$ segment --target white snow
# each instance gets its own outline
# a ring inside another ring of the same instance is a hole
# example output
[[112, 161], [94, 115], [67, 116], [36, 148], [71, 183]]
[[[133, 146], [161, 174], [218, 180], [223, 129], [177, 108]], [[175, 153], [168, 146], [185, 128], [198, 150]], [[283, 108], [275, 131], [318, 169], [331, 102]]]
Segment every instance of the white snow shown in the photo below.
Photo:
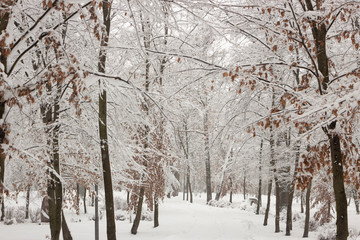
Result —
[[[247, 204], [243, 203], [239, 195], [234, 196], [234, 201], [233, 208], [219, 208], [206, 205], [204, 197], [199, 195], [195, 197], [195, 203], [191, 204], [182, 200], [182, 195], [176, 198], [166, 199], [160, 206], [160, 227], [153, 229], [153, 221], [142, 221], [138, 230], [138, 235], [130, 235], [131, 224], [128, 220], [124, 221], [117, 221], [117, 239], [160, 240], [198, 240], [202, 239], [211, 240], [242, 239], [246, 240], [257, 239], [301, 239], [303, 229], [300, 222], [294, 222], [294, 230], [291, 237], [286, 237], [284, 232], [285, 228], [285, 222], [281, 223], [281, 233], [274, 233], [274, 215], [269, 215], [269, 225], [265, 227], [263, 224], [264, 215], [255, 215], [251, 207]], [[0, 223], [0, 234], [7, 237], [1, 239], [12, 240], [38, 240], [45, 239], [49, 234], [49, 224], [21, 223], [8, 226]], [[93, 215], [94, 208], [88, 207], [88, 215], [80, 215], [80, 217], [69, 211], [66, 212], [66, 219], [74, 240], [83, 240], [94, 239], [94, 221], [89, 220], [89, 216]], [[100, 239], [106, 239], [106, 225], [104, 216], [100, 223]], [[317, 233], [309, 232], [310, 239], [316, 239]], [[242, 210], [240, 206], [247, 207], [247, 210]], [[299, 207], [294, 203], [294, 209]]]

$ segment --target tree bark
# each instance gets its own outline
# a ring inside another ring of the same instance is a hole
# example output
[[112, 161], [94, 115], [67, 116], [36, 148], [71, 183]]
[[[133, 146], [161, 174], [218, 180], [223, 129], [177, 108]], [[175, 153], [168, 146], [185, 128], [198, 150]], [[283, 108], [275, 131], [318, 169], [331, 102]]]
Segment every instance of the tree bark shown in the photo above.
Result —
[[262, 192], [261, 194], [262, 188], [262, 175], [261, 177], [262, 171], [262, 159], [263, 143], [263, 139], [261, 139], [260, 147], [259, 164], [259, 175], [258, 190], [258, 194], [257, 199], [258, 197], [256, 212], [257, 215], [259, 215], [262, 199], [261, 200]]
[[303, 191], [302, 191], [300, 196], [301, 206], [301, 213], [304, 213], [304, 204], [303, 197], [304, 199], [303, 195]]
[[[108, 240], [116, 240], [116, 229], [114, 212], [113, 193], [111, 171], [111, 166], [110, 162], [108, 145], [107, 124], [107, 93], [99, 80], [100, 89], [99, 98], [99, 126], [100, 144], [103, 173], [105, 196], [106, 215], [107, 229], [107, 236]], [[103, 20], [105, 27], [105, 32], [102, 33], [101, 46], [99, 54], [99, 58], [98, 71], [105, 74], [106, 56], [106, 47], [108, 46], [110, 30], [111, 16], [111, 3], [107, 0], [102, 0], [103, 8], [102, 6], [103, 14]]]
[[[335, 197], [336, 207], [336, 216], [337, 220], [336, 221], [337, 231], [336, 240], [342, 240], [347, 239], [348, 235], [348, 225], [347, 206], [345, 189], [344, 184], [344, 178], [343, 173], [344, 175], [343, 167], [341, 151], [340, 139], [337, 134], [329, 134], [330, 141], [331, 157], [333, 176], [333, 185]], [[335, 127], [336, 122], [330, 125], [330, 129]]]
[[299, 162], [300, 154], [300, 142], [298, 142], [296, 147], [295, 164], [293, 177], [293, 181], [292, 181], [290, 186], [289, 187], [289, 192], [287, 209], [286, 228], [286, 236], [290, 236], [291, 233], [290, 232], [292, 229], [292, 208], [294, 193], [295, 189], [294, 188], [294, 182], [296, 178], [297, 174], [297, 170]]
[[210, 158], [210, 145], [209, 141], [208, 118], [208, 114], [207, 110], [205, 110], [204, 119], [204, 123], [205, 141], [205, 164], [206, 178], [206, 182], [207, 204], [212, 198], [211, 179], [211, 175]]
[[281, 232], [280, 231], [280, 190], [281, 192], [280, 187], [279, 181], [277, 177], [275, 177], [275, 186], [276, 202], [275, 213], [276, 211], [275, 218], [275, 233]]
[[268, 189], [267, 204], [265, 212], [264, 221], [263, 225], [266, 226], [267, 226], [268, 223], [268, 219], [270, 207], [271, 198], [272, 184], [272, 179], [270, 179], [268, 183]]
[[188, 192], [188, 197], [190, 193], [190, 203], [193, 203], [193, 197], [191, 185], [190, 178], [190, 167], [188, 166], [187, 180]]
[[[330, 133], [329, 130], [332, 131], [336, 128], [336, 119], [326, 127], [323, 128], [324, 132], [328, 135], [330, 146], [331, 157], [333, 177], [333, 187], [335, 196], [336, 208], [336, 218], [337, 232], [336, 239], [339, 240], [347, 239], [348, 235], [348, 221], [347, 212], [346, 195], [344, 187], [344, 175], [340, 141], [340, 136], [336, 133]], [[326, 94], [326, 91], [330, 82], [329, 73], [329, 60], [327, 56], [326, 46], [327, 36], [327, 29], [326, 22], [322, 21], [320, 23], [313, 19], [312, 30], [312, 34], [315, 41], [317, 64], [323, 78], [318, 77], [318, 88], [320, 95]], [[306, 6], [308, 11], [314, 11], [312, 0], [305, 0]], [[316, 3], [320, 3], [320, 0], [317, 0]], [[319, 7], [321, 4], [317, 4]]]
[[303, 236], [305, 238], [309, 237], [308, 236], [309, 230], [310, 214], [310, 201], [311, 185], [312, 185], [311, 181], [310, 181], [306, 194], [306, 209], [305, 224]]
[[156, 198], [154, 198], [154, 228], [158, 227], [159, 225], [159, 208], [158, 199]]
[[26, 199], [25, 214], [25, 219], [29, 219], [29, 210], [30, 198], [30, 194], [31, 186], [28, 186], [26, 195]]
[[230, 186], [230, 195], [229, 202], [232, 203], [232, 193], [233, 195], [232, 188], [232, 180], [233, 179], [229, 178]]
[[139, 197], [138, 201], [136, 214], [131, 231], [132, 234], [137, 234], [137, 230], [139, 226], [141, 218], [142, 211], [142, 207], [144, 196], [145, 189], [142, 185], [140, 188]]
[[76, 214], [79, 215], [80, 213], [80, 188], [78, 183], [76, 183]]
[[62, 212], [62, 230], [63, 240], [70, 240], [74, 239], [72, 238], [71, 233], [69, 229], [66, 221], [65, 218], [63, 211]]
[[84, 214], [87, 214], [86, 197], [86, 194], [87, 190], [85, 186], [84, 191], [83, 201], [84, 207]]

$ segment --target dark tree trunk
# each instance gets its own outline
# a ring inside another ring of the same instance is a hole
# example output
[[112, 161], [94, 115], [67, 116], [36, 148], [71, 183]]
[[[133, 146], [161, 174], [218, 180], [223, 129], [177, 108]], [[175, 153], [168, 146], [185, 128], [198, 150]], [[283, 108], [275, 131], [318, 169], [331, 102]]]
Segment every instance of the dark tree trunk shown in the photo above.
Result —
[[262, 175], [261, 177], [262, 171], [262, 157], [263, 143], [263, 139], [261, 139], [260, 147], [259, 162], [259, 176], [258, 191], [258, 195], [257, 197], [258, 199], [256, 211], [256, 214], [259, 215], [261, 205], [262, 201], [261, 197], [262, 195]]
[[276, 202], [275, 213], [276, 211], [275, 220], [275, 233], [281, 232], [280, 231], [280, 190], [281, 192], [280, 187], [279, 181], [276, 177], [275, 179], [275, 188]]
[[[329, 139], [332, 165], [333, 179], [333, 187], [335, 196], [336, 208], [336, 219], [337, 231], [336, 240], [343, 240], [348, 238], [348, 221], [347, 212], [346, 195], [344, 187], [344, 175], [340, 141], [339, 134], [331, 132], [336, 128], [336, 121], [334, 121], [327, 126], [323, 128]], [[326, 46], [327, 36], [327, 27], [325, 21], [317, 22], [313, 19], [312, 26], [312, 34], [315, 41], [316, 52], [316, 56], [318, 68], [321, 73], [323, 78], [318, 80], [318, 88], [320, 95], [326, 94], [327, 89], [330, 82], [329, 73], [329, 60], [327, 56]], [[305, 0], [306, 6], [308, 11], [314, 11], [313, 2], [310, 0]], [[315, 1], [318, 3], [319, 0]], [[318, 6], [322, 4], [317, 4]]]
[[292, 204], [293, 200], [294, 190], [292, 190], [289, 192], [289, 196], [287, 208], [286, 227], [286, 236], [290, 236], [291, 235], [292, 225]]
[[310, 181], [306, 194], [306, 209], [305, 224], [303, 236], [305, 238], [309, 237], [308, 236], [309, 231], [310, 215], [310, 201], [311, 185], [312, 185], [311, 181]]
[[186, 180], [186, 201], [189, 201], [189, 187], [188, 176], [187, 178], [188, 174], [187, 173]]
[[[347, 239], [348, 235], [348, 225], [347, 206], [345, 189], [344, 184], [344, 178], [343, 173], [344, 175], [343, 167], [341, 151], [340, 139], [337, 134], [329, 135], [330, 140], [331, 158], [333, 174], [333, 185], [335, 197], [336, 207], [336, 214], [337, 222], [336, 220], [337, 229], [337, 233], [336, 240], [343, 240]], [[330, 125], [330, 129], [334, 129], [336, 122], [335, 122]]]
[[65, 218], [63, 211], [62, 212], [62, 228], [63, 240], [71, 240], [73, 239], [71, 235], [71, 233], [69, 229], [66, 221]]
[[131, 231], [132, 234], [137, 234], [137, 231], [140, 223], [142, 211], [142, 207], [144, 196], [144, 194], [145, 190], [143, 186], [140, 187], [139, 197], [138, 201], [136, 214]]
[[190, 178], [190, 167], [188, 166], [187, 182], [188, 190], [188, 197], [190, 193], [190, 203], [193, 203], [193, 197], [191, 185]]
[[83, 201], [84, 207], [84, 214], [87, 214], [86, 197], [87, 192], [86, 194], [87, 190], [85, 186], [84, 191]]
[[[100, 88], [99, 101], [99, 126], [100, 144], [103, 173], [105, 196], [106, 217], [107, 227], [107, 236], [108, 240], [116, 240], [116, 229], [114, 212], [113, 193], [111, 171], [111, 166], [110, 162], [108, 145], [107, 124], [107, 94], [106, 90], [102, 88], [100, 80], [99, 81]], [[106, 56], [106, 47], [108, 46], [110, 30], [111, 16], [111, 3], [107, 0], [102, 0], [103, 8], [102, 6], [103, 14], [103, 21], [105, 26], [105, 30], [102, 35], [101, 42], [101, 46], [99, 54], [99, 58], [98, 71], [105, 74]]]
[[[4, 221], [5, 213], [5, 206], [3, 196], [4, 189], [5, 169], [5, 156], [4, 151], [1, 145], [5, 140], [5, 133], [1, 126], [0, 127], [0, 131], [1, 135], [0, 140], [0, 194], [1, 212], [1, 216], [0, 221]], [[5, 101], [1, 101], [0, 104], [0, 119], [2, 119], [5, 111]], [[1, 99], [4, 96], [0, 96]], [[7, 21], [5, 26], [6, 27], [7, 25]], [[2, 22], [0, 25], [1, 25], [4, 23]], [[2, 28], [1, 26], [1, 30], [3, 30]], [[3, 20], [2, 17], [1, 20]], [[4, 14], [7, 15], [9, 14]]]
[[266, 226], [267, 226], [268, 222], [268, 219], [270, 207], [271, 198], [272, 184], [272, 179], [270, 179], [268, 185], [268, 189], [267, 204], [265, 212], [264, 221], [263, 225]]
[[206, 187], [207, 199], [206, 201], [208, 204], [211, 199], [212, 201], [212, 195], [211, 180], [211, 176], [210, 157], [210, 149], [209, 136], [208, 123], [209, 125], [208, 118], [208, 113], [206, 109], [204, 117], [204, 123], [205, 141], [205, 162], [206, 180]]
[[[5, 138], [5, 131], [0, 126], [1, 139], [0, 137], [0, 194], [1, 212], [1, 216], [0, 221], [4, 221], [5, 213], [5, 206], [3, 196], [4, 189], [5, 169], [5, 157], [6, 155], [2, 146], [1, 146], [4, 142]], [[7, 28], [9, 22], [10, 16], [10, 12], [6, 11], [4, 11], [0, 16], [0, 37], [4, 32]], [[0, 49], [0, 61], [4, 68], [4, 73], [8, 72], [7, 71], [7, 58], [4, 53], [2, 49]], [[4, 119], [3, 118], [5, 111], [5, 103], [4, 94], [1, 94], [0, 97], [1, 101], [0, 102], [0, 119]], [[1, 75], [0, 77], [2, 81], [3, 80]]]
[[159, 208], [158, 199], [156, 198], [154, 198], [154, 228], [158, 227], [159, 225]]
[[130, 191], [127, 191], [127, 203], [129, 206], [130, 202]]
[[26, 195], [26, 199], [25, 214], [25, 219], [29, 219], [29, 210], [30, 198], [30, 194], [31, 186], [28, 186]]
[[245, 201], [246, 198], [246, 178], [245, 169], [244, 169], [243, 184], [243, 195]]
[[[51, 240], [58, 240], [60, 235], [61, 227], [62, 195], [62, 185], [61, 181], [58, 176], [60, 175], [60, 168], [59, 145], [59, 135], [60, 125], [58, 122], [60, 105], [59, 104], [62, 88], [61, 83], [57, 81], [57, 86], [56, 97], [53, 103], [54, 104], [48, 103], [41, 105], [41, 110], [43, 123], [45, 123], [47, 127], [46, 132], [48, 138], [47, 140], [47, 144], [51, 150], [50, 149], [48, 153], [50, 160], [48, 163], [49, 169], [49, 177], [47, 189], [49, 210], [48, 215], [50, 223]], [[47, 92], [49, 95], [52, 94], [52, 88], [49, 82], [47, 85]], [[55, 126], [48, 126], [52, 124]]]
[[80, 213], [80, 188], [78, 182], [76, 185], [76, 214], [79, 215]]
[[233, 179], [229, 178], [230, 186], [230, 197], [229, 201], [231, 204], [233, 200], [232, 199], [232, 193], [233, 195], [232, 188], [232, 180]]

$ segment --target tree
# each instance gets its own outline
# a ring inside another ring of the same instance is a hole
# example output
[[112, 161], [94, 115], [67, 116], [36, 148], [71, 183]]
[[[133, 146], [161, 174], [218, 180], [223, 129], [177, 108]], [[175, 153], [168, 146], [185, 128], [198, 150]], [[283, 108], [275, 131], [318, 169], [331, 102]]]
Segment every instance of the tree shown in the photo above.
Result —
[[[99, 127], [100, 143], [103, 174], [105, 194], [105, 199], [107, 227], [107, 238], [112, 240], [116, 240], [116, 229], [114, 212], [113, 193], [111, 171], [111, 167], [109, 153], [107, 130], [107, 93], [105, 88], [101, 80], [99, 80], [100, 93], [99, 96]], [[106, 59], [106, 47], [108, 46], [110, 31], [111, 17], [111, 7], [112, 1], [106, 0], [102, 1], [103, 19], [105, 29], [102, 33], [101, 38], [101, 48], [99, 54], [99, 58], [98, 71], [101, 73], [105, 73]]]

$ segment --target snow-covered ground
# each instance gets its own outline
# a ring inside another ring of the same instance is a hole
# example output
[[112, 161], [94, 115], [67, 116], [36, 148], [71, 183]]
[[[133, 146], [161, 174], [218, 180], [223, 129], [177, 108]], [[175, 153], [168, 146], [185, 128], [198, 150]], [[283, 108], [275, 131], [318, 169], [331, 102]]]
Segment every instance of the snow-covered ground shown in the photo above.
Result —
[[[153, 229], [153, 221], [142, 221], [139, 228], [137, 235], [130, 235], [131, 224], [128, 220], [116, 222], [117, 239], [122, 239], [145, 240], [193, 240], [199, 240], [203, 239], [210, 240], [245, 239], [243, 240], [260, 239], [302, 239], [303, 227], [303, 220], [294, 221], [292, 236], [288, 237], [284, 234], [285, 226], [285, 222], [281, 223], [281, 233], [274, 233], [274, 215], [269, 216], [269, 225], [265, 227], [263, 224], [264, 215], [255, 215], [251, 206], [247, 203], [242, 201], [240, 196], [235, 197], [233, 206], [225, 208], [214, 207], [206, 205], [204, 199], [205, 195], [202, 196], [198, 195], [195, 199], [195, 203], [191, 204], [189, 202], [183, 201], [181, 196], [165, 200], [160, 207], [160, 227]], [[0, 224], [0, 233], [1, 239], [8, 240], [37, 240], [46, 239], [49, 235], [49, 228], [48, 224], [40, 224], [27, 222], [8, 225]], [[85, 217], [84, 213], [79, 217], [70, 211], [66, 212], [68, 224], [74, 240], [83, 240], [94, 239], [94, 221], [88, 219], [93, 215], [94, 208], [88, 206], [88, 213]], [[350, 219], [350, 227], [355, 228], [360, 219], [350, 207], [349, 211]], [[100, 239], [106, 239], [106, 233], [105, 216], [100, 222]], [[308, 239], [318, 239], [319, 232], [310, 232]], [[300, 210], [299, 203], [294, 202], [294, 207], [295, 211]]]

